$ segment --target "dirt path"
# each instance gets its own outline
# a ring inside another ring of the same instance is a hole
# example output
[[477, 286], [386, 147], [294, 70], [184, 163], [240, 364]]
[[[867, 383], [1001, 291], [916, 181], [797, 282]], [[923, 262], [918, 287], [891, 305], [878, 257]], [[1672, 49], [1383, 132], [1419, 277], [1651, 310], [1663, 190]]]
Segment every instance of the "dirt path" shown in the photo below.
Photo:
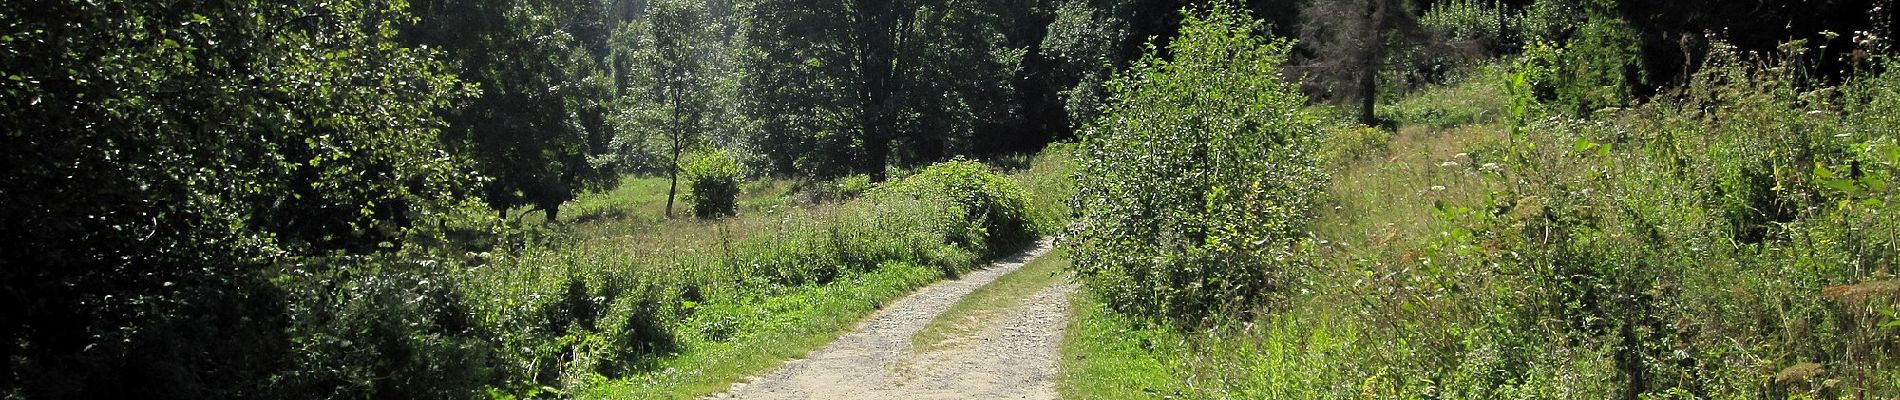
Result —
[[1050, 244], [1045, 241], [1028, 251], [953, 280], [926, 287], [872, 315], [855, 330], [803, 359], [791, 361], [774, 371], [734, 386], [731, 390], [712, 399], [1055, 399], [1054, 380], [1058, 347], [1067, 314], [1069, 284], [1058, 284], [1041, 290], [1005, 318], [972, 338], [965, 338], [939, 352], [912, 354], [911, 336], [967, 294], [1049, 251]]

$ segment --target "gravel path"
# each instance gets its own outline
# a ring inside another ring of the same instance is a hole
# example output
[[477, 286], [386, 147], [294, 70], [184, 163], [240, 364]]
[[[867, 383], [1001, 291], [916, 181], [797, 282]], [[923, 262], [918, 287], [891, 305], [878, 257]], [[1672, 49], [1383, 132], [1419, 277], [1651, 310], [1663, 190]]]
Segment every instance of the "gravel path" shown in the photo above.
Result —
[[791, 361], [772, 372], [736, 385], [729, 392], [709, 398], [719, 399], [1055, 399], [1054, 379], [1058, 346], [1066, 321], [1070, 284], [1061, 283], [1039, 291], [1005, 319], [981, 332], [978, 337], [962, 339], [942, 351], [914, 355], [910, 337], [964, 296], [1044, 254], [1051, 246], [1046, 240], [1033, 249], [960, 278], [926, 287], [872, 315], [856, 329], [803, 359]]

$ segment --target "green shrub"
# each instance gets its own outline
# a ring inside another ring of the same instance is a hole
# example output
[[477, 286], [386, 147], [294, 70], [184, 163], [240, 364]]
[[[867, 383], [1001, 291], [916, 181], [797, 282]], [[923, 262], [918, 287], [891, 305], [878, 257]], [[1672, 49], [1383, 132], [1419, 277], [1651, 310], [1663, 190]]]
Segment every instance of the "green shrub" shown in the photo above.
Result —
[[[1687, 392], [1712, 397], [1829, 397], [1832, 390], [1889, 398], [1897, 389], [1889, 378], [1900, 354], [1885, 323], [1891, 321], [1892, 289], [1880, 289], [1892, 277], [1880, 270], [1896, 261], [1892, 191], [1886, 182], [1900, 156], [1891, 150], [1895, 129], [1880, 122], [1891, 114], [1865, 108], [1893, 99], [1891, 76], [1862, 77], [1842, 88], [1828, 88], [1809, 81], [1800, 64], [1750, 61], [1719, 44], [1675, 99], [1584, 119], [1557, 117], [1529, 123], [1502, 171], [1509, 171], [1484, 207], [1494, 210], [1460, 222], [1470, 237], [1464, 245], [1494, 249], [1469, 262], [1525, 284], [1510, 318], [1558, 322], [1534, 328], [1574, 349], [1593, 349], [1618, 380], [1610, 389], [1625, 397]], [[1830, 389], [1781, 383], [1762, 385], [1777, 371], [1804, 363], [1822, 364], [1837, 381]], [[1878, 300], [1850, 295], [1858, 290], [1878, 292]], [[1798, 53], [1779, 59], [1800, 60]]]
[[1505, 6], [1497, 0], [1451, 0], [1432, 3], [1418, 21], [1421, 25], [1451, 40], [1473, 42], [1491, 48], [1503, 48], [1507, 46], [1511, 33], [1510, 29], [1514, 20]]
[[927, 200], [936, 199], [947, 200], [960, 208], [965, 219], [977, 223], [977, 230], [962, 239], [961, 244], [981, 255], [992, 256], [1017, 248], [1034, 240], [1036, 233], [1027, 218], [1028, 193], [1014, 182], [994, 172], [981, 163], [959, 159], [931, 165], [912, 175], [880, 187], [878, 192], [886, 196], [899, 195]]
[[829, 181], [822, 181], [811, 184], [805, 188], [811, 199], [816, 202], [838, 202], [847, 201], [858, 197], [876, 187], [870, 180], [868, 175], [862, 174], [855, 174], [842, 177]]
[[833, 185], [837, 197], [843, 199], [854, 198], [868, 191], [874, 187], [868, 176], [863, 174], [857, 174], [838, 179]]
[[1640, 45], [1636, 30], [1625, 20], [1598, 12], [1593, 13], [1566, 42], [1532, 41], [1525, 44], [1523, 59], [1518, 64], [1518, 73], [1523, 76], [1537, 100], [1554, 105], [1556, 109], [1577, 116], [1587, 116], [1604, 107], [1627, 107], [1633, 99], [1633, 89], [1643, 84], [1647, 78], [1640, 59]]
[[1080, 176], [1090, 177], [1077, 182], [1079, 218], [1069, 237], [1073, 252], [1072, 269], [1114, 309], [1148, 319], [1196, 324], [1220, 311], [1263, 305], [1293, 283], [1303, 262], [1304, 230], [1324, 180], [1313, 154], [1319, 130], [1316, 120], [1300, 111], [1305, 99], [1279, 76], [1291, 44], [1254, 35], [1262, 23], [1229, 6], [1216, 6], [1206, 12], [1187, 15], [1181, 36], [1170, 44], [1171, 61], [1161, 58], [1157, 49], [1110, 85], [1112, 100], [1101, 122], [1082, 132]]
[[697, 151], [690, 155], [682, 166], [681, 177], [688, 185], [687, 201], [695, 217], [703, 219], [715, 219], [737, 214], [737, 203], [743, 171], [737, 160], [727, 149], [705, 149]]
[[278, 280], [285, 293], [290, 317], [286, 329], [294, 355], [288, 368], [275, 378], [275, 398], [376, 397], [407, 398], [464, 398], [473, 396], [508, 373], [492, 350], [501, 345], [486, 327], [474, 319], [461, 286], [441, 273], [446, 270], [428, 261], [355, 257], [326, 262], [312, 262], [289, 270]]
[[1559, 42], [1564, 40], [1577, 29], [1586, 18], [1582, 7], [1577, 0], [1535, 0], [1513, 19], [1510, 27], [1512, 34], [1526, 44], [1536, 42]]

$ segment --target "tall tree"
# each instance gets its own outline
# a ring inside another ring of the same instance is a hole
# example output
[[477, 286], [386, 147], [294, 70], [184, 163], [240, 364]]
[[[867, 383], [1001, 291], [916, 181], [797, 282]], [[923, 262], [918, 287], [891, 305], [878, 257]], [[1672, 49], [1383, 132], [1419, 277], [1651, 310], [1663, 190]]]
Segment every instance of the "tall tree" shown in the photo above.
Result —
[[1323, 87], [1323, 97], [1334, 99], [1351, 99], [1359, 102], [1359, 121], [1367, 125], [1378, 124], [1375, 109], [1377, 101], [1380, 74], [1386, 70], [1393, 49], [1409, 45], [1422, 36], [1412, 4], [1407, 0], [1320, 0], [1309, 3], [1301, 12], [1301, 20], [1305, 21], [1301, 29], [1302, 45], [1307, 48], [1311, 57], [1295, 69], [1302, 71], [1307, 79]]
[[1024, 51], [997, 45], [1003, 37], [998, 28], [1000, 1], [919, 1], [802, 0], [762, 2], [752, 7], [744, 36], [747, 47], [745, 92], [750, 96], [745, 107], [765, 124], [761, 140], [777, 168], [828, 176], [849, 168], [867, 174], [875, 181], [884, 181], [896, 144], [909, 143], [914, 158], [940, 157], [960, 137], [966, 137], [975, 125], [988, 118], [1009, 118], [1010, 107], [994, 107], [1014, 100], [1007, 80], [1014, 76]]
[[451, 124], [443, 138], [454, 152], [469, 156], [484, 178], [482, 197], [504, 216], [511, 207], [532, 206], [546, 212], [549, 221], [557, 219], [559, 206], [586, 188], [609, 185], [617, 175], [592, 160], [607, 151], [612, 136], [605, 118], [613, 87], [603, 64], [607, 50], [608, 21], [607, 6], [596, 0], [423, 0], [417, 2], [418, 23], [404, 29], [405, 38], [412, 43], [443, 49], [462, 77], [480, 86], [481, 94], [470, 105], [448, 114]]

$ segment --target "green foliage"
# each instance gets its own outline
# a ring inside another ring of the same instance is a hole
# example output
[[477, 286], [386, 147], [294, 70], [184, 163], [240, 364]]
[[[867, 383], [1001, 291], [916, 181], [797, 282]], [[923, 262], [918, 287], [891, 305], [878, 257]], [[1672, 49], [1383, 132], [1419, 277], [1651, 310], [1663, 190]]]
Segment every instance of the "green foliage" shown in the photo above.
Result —
[[858, 174], [840, 178], [833, 183], [834, 189], [837, 194], [836, 198], [854, 198], [862, 194], [870, 191], [874, 186], [867, 175]]
[[958, 244], [981, 256], [999, 255], [1031, 242], [1036, 238], [1035, 227], [1027, 217], [1028, 193], [1013, 181], [993, 172], [987, 166], [976, 162], [960, 159], [931, 165], [908, 177], [879, 187], [879, 195], [908, 197], [923, 200], [946, 200], [963, 214], [963, 218], [975, 224], [968, 236], [959, 238]]
[[1056, 6], [1039, 50], [1055, 64], [1052, 78], [1070, 86], [1060, 87], [1060, 95], [1071, 126], [1079, 129], [1098, 117], [1106, 100], [1105, 83], [1117, 71], [1124, 67], [1130, 57], [1122, 57], [1123, 48], [1131, 35], [1131, 23], [1123, 15], [1126, 11], [1121, 2], [1110, 2], [1109, 6], [1102, 6], [1100, 1], [1068, 0]]
[[1510, 46], [1512, 38], [1511, 25], [1516, 19], [1502, 2], [1495, 0], [1488, 1], [1478, 0], [1452, 0], [1433, 3], [1418, 20], [1421, 25], [1444, 36], [1449, 40], [1474, 42], [1490, 48], [1502, 48]]
[[1333, 167], [1342, 167], [1363, 159], [1384, 154], [1387, 150], [1392, 136], [1391, 132], [1377, 128], [1358, 125], [1328, 129], [1317, 152], [1316, 158]]
[[761, 123], [750, 145], [765, 155], [772, 172], [796, 171], [823, 179], [863, 172], [875, 182], [886, 181], [887, 167], [895, 162], [909, 164], [935, 162], [949, 155], [967, 153], [976, 132], [988, 126], [1006, 126], [1017, 117], [1008, 101], [1016, 96], [1013, 84], [1026, 51], [1005, 45], [1005, 25], [1023, 13], [1018, 2], [967, 0], [946, 3], [905, 0], [870, 2], [827, 0], [807, 3], [762, 2], [749, 9], [739, 60], [746, 73], [741, 84], [745, 109]]
[[1607, 107], [1625, 107], [1632, 103], [1634, 89], [1646, 84], [1637, 33], [1628, 23], [1617, 17], [1593, 13], [1568, 41], [1562, 43], [1535, 41], [1526, 44], [1519, 72], [1526, 80], [1536, 99], [1572, 115], [1583, 116]]
[[1266, 304], [1296, 282], [1291, 279], [1301, 267], [1302, 233], [1323, 177], [1312, 158], [1313, 142], [1319, 132], [1316, 122], [1299, 110], [1305, 99], [1277, 76], [1290, 45], [1252, 35], [1260, 23], [1227, 6], [1216, 6], [1207, 11], [1189, 15], [1181, 36], [1170, 44], [1171, 61], [1152, 54], [1111, 84], [1111, 105], [1101, 122], [1084, 132], [1080, 160], [1077, 201], [1079, 217], [1069, 237], [1074, 249], [1073, 270], [1114, 309], [1144, 318], [1195, 324], [1219, 312]]
[[445, 113], [449, 124], [441, 138], [452, 153], [470, 160], [484, 178], [479, 196], [502, 213], [526, 205], [545, 211], [551, 221], [556, 219], [560, 205], [574, 198], [581, 191], [609, 186], [619, 177], [617, 169], [593, 161], [604, 154], [613, 135], [608, 122], [608, 100], [616, 93], [603, 64], [606, 16], [600, 2], [589, 0], [512, 1], [508, 0], [416, 0], [417, 18], [401, 28], [403, 42], [439, 50], [458, 76], [478, 86], [481, 92], [471, 101]]
[[[746, 214], [716, 222], [684, 220], [650, 221], [605, 219], [556, 234], [560, 240], [514, 253], [483, 253], [476, 260], [480, 265], [454, 277], [483, 333], [487, 331], [500, 382], [492, 388], [503, 396], [550, 390], [567, 395], [614, 395], [599, 390], [652, 394], [649, 390], [682, 390], [671, 385], [708, 386], [756, 372], [781, 357], [797, 356], [795, 349], [774, 350], [773, 356], [741, 353], [750, 346], [796, 339], [801, 349], [823, 344], [813, 338], [848, 325], [879, 303], [927, 281], [974, 268], [993, 247], [988, 241], [986, 222], [1002, 227], [1029, 226], [1019, 212], [1012, 221], [964, 211], [993, 201], [1021, 208], [1020, 190], [972, 162], [957, 162], [889, 183], [877, 193], [840, 204]], [[629, 182], [642, 186], [649, 205], [664, 196], [653, 179]], [[740, 366], [676, 365], [681, 360], [736, 359]], [[708, 153], [714, 163], [738, 170], [735, 161]]]
[[[273, 285], [275, 266], [320, 253], [366, 254], [402, 245], [404, 228], [426, 224], [472, 184], [460, 162], [438, 148], [439, 113], [469, 93], [431, 51], [398, 44], [396, 29], [411, 19], [403, 2], [111, 3], [29, 1], [0, 4], [0, 63], [6, 70], [0, 85], [0, 124], [7, 150], [0, 158], [9, 171], [0, 180], [0, 218], [17, 227], [0, 234], [0, 307], [7, 310], [0, 323], [0, 396], [35, 398], [229, 398], [269, 396], [293, 357], [284, 293]], [[316, 397], [321, 393], [284, 392], [285, 397]]]
[[1472, 69], [1461, 79], [1448, 84], [1423, 87], [1386, 108], [1390, 119], [1405, 124], [1412, 124], [1441, 129], [1473, 124], [1484, 124], [1506, 119], [1509, 115], [1508, 70], [1501, 65], [1490, 65]]
[[737, 199], [740, 193], [740, 184], [743, 179], [743, 171], [737, 160], [731, 155], [730, 151], [722, 149], [705, 149], [697, 151], [688, 157], [682, 167], [681, 173], [688, 186], [687, 200], [694, 215], [702, 219], [715, 219], [737, 214]]
[[1027, 219], [1035, 226], [1034, 231], [1046, 236], [1060, 233], [1068, 229], [1074, 212], [1069, 203], [1076, 194], [1077, 170], [1077, 152], [1080, 148], [1074, 143], [1053, 143], [1032, 158], [1028, 169], [1011, 175], [1012, 179], [1028, 192]]
[[1577, 0], [1535, 0], [1514, 19], [1514, 31], [1524, 44], [1539, 42], [1562, 42], [1575, 32], [1587, 18], [1582, 7]]

